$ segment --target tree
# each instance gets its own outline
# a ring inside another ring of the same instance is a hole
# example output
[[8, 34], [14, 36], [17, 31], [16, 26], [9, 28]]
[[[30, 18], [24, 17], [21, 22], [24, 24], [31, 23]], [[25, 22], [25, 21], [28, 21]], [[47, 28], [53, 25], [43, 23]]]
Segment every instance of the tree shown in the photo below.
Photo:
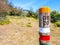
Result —
[[7, 0], [0, 0], [0, 3], [3, 3], [5, 4], [9, 1]]
[[33, 11], [34, 10], [29, 10], [27, 14], [27, 17], [32, 17], [36, 19], [38, 18], [38, 13]]
[[2, 21], [6, 19], [6, 15], [8, 14], [9, 10], [9, 6], [6, 2], [9, 0], [0, 0], [0, 21]]
[[57, 17], [57, 21], [60, 21], [60, 14], [58, 14]]
[[55, 10], [51, 12], [51, 22], [56, 22], [58, 19], [57, 20], [59, 12]]

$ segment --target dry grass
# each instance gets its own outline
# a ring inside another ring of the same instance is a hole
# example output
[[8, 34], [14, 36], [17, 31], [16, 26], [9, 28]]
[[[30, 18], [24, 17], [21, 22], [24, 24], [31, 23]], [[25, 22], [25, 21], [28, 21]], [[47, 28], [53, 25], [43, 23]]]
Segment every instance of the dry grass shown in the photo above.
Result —
[[[36, 20], [32, 18], [24, 18], [20, 19], [16, 17], [12, 18], [14, 17], [11, 18], [10, 16], [9, 18], [11, 22], [10, 24], [6, 25], [0, 26], [0, 45], [39, 45], [39, 41], [38, 37], [39, 39], [39, 34], [38, 33], [39, 29], [38, 20]], [[51, 45], [60, 45], [59, 41], [60, 43], [60, 37], [59, 39], [60, 31], [59, 33], [60, 28], [56, 27], [55, 28], [52, 24], [51, 29]], [[33, 27], [28, 27], [25, 25], [29, 23], [31, 23], [31, 26]]]
[[54, 44], [52, 45], [60, 45], [59, 41], [60, 43], [60, 28], [55, 26], [54, 24], [51, 24], [51, 42], [52, 44], [50, 45]]

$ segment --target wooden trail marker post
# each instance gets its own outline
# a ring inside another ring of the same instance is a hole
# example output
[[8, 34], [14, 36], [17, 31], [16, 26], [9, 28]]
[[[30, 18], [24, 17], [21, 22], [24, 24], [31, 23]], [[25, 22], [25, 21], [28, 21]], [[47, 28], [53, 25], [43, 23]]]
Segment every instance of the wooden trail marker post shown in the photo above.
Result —
[[43, 7], [39, 9], [39, 41], [40, 45], [50, 45], [50, 8], [46, 7]]

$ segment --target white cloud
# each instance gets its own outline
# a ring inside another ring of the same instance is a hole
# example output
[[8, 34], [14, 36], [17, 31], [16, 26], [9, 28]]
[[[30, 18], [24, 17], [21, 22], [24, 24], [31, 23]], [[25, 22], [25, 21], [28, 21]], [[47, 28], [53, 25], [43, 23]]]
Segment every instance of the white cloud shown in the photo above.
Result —
[[[40, 7], [43, 6], [48, 3], [47, 2], [49, 2], [50, 0], [29, 0], [28, 2], [27, 0], [22, 0], [22, 2], [18, 4], [14, 4], [19, 7], [20, 6], [21, 8], [23, 8], [23, 9], [28, 9], [31, 8], [31, 7], [35, 9]], [[25, 3], [23, 3], [23, 1], [25, 1]], [[27, 2], [26, 1], [27, 1]], [[40, 2], [40, 3], [39, 3]]]
[[16, 7], [20, 7], [24, 9], [28, 9], [33, 6], [31, 5], [34, 5], [35, 1], [31, 1], [26, 3], [21, 2], [23, 3], [17, 3], [19, 4], [15, 3], [14, 6]]
[[30, 1], [30, 2], [23, 4], [24, 3], [20, 4], [20, 8], [21, 7], [25, 9], [30, 8], [34, 5], [35, 1]]
[[27, 3], [19, 5], [22, 7], [26, 7], [30, 6], [35, 2], [29, 2]]

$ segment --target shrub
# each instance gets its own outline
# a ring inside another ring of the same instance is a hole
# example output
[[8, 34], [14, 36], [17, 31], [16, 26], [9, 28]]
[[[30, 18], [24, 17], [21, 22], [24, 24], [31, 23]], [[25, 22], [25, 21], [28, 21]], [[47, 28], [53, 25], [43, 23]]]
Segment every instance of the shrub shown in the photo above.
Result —
[[10, 24], [9, 23], [11, 22], [9, 20], [5, 19], [4, 21], [0, 21], [0, 25]]
[[55, 21], [55, 25], [58, 27], [60, 27], [60, 21], [56, 22]]
[[54, 22], [60, 21], [60, 13], [57, 11], [55, 10], [51, 12], [51, 22], [56, 23]]
[[32, 27], [31, 23], [29, 23], [25, 25], [28, 27]]

